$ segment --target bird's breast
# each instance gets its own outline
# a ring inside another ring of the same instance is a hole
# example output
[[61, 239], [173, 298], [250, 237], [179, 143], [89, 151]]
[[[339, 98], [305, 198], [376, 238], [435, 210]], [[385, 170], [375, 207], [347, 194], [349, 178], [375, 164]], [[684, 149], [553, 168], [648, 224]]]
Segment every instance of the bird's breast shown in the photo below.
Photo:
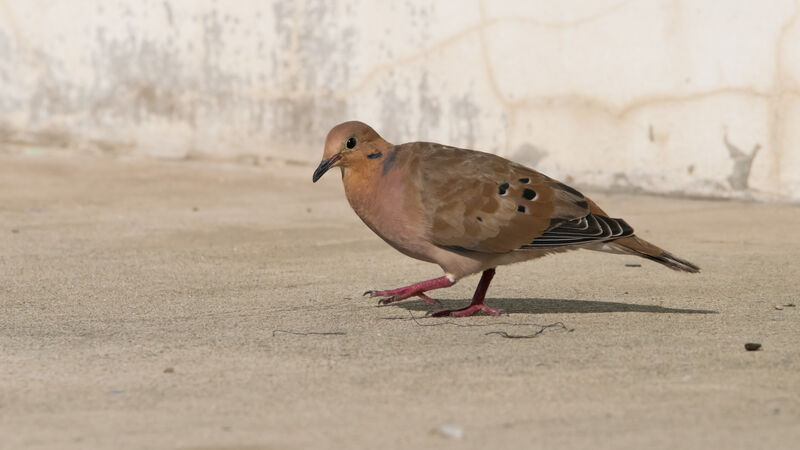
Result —
[[376, 176], [359, 176], [356, 172], [345, 173], [343, 181], [347, 198], [354, 211], [370, 229], [392, 246], [403, 253], [421, 260], [431, 261], [429, 244], [420, 202], [408, 184], [408, 180], [399, 173], [390, 172], [384, 175], [379, 172]]

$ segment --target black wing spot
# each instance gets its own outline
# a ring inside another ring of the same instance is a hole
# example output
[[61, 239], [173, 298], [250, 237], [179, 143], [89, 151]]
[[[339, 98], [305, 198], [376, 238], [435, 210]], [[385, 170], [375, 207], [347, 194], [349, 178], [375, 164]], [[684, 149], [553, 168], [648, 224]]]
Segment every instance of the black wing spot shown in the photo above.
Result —
[[585, 200], [581, 200], [575, 203], [575, 204], [581, 208], [586, 209], [588, 209], [588, 202]]
[[524, 178], [519, 178], [518, 182], [519, 181], [521, 183], [526, 184], [530, 183], [530, 179], [526, 177]]
[[498, 194], [502, 196], [506, 194], [508, 189], [509, 189], [509, 183], [505, 182], [498, 186]]
[[476, 219], [478, 222], [482, 222], [484, 220], [479, 216], [477, 216]]
[[521, 213], [525, 213], [527, 212], [527, 208], [523, 205], [518, 205], [517, 211]]
[[537, 197], [537, 193], [534, 190], [525, 188], [523, 192], [522, 197], [526, 199], [527, 200], [533, 200]]

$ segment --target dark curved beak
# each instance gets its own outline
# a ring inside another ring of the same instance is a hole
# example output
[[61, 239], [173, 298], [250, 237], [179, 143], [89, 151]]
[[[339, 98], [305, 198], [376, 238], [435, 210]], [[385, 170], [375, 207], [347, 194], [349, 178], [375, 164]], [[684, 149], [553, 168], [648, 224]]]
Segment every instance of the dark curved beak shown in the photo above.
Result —
[[337, 153], [329, 158], [321, 161], [319, 165], [313, 173], [312, 182], [316, 183], [341, 157], [341, 153]]

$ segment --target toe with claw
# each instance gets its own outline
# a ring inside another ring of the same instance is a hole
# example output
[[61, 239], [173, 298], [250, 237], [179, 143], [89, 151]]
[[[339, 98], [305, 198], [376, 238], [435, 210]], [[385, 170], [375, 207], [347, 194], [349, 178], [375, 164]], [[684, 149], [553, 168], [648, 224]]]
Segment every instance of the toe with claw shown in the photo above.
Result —
[[378, 304], [381, 305], [387, 305], [396, 301], [398, 301], [398, 299], [396, 297], [393, 296], [384, 298], [378, 300]]

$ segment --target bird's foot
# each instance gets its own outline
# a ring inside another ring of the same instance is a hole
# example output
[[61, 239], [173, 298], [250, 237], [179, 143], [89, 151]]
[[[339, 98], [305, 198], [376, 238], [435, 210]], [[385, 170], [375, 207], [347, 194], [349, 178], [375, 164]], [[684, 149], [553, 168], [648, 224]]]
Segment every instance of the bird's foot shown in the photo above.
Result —
[[412, 297], [416, 296], [419, 297], [429, 304], [440, 304], [437, 300], [428, 296], [422, 292], [409, 286], [407, 287], [390, 290], [379, 291], [371, 290], [367, 291], [362, 295], [372, 297], [383, 297], [377, 302], [381, 305], [385, 305]]
[[371, 290], [365, 292], [363, 295], [373, 297], [384, 297], [379, 300], [379, 305], [385, 305], [415, 296], [419, 297], [429, 304], [434, 304], [439, 302], [424, 294], [427, 291], [451, 286], [456, 283], [451, 275], [447, 275], [438, 278], [420, 282], [407, 286], [395, 289], [379, 291]]
[[482, 303], [480, 304], [475, 304], [464, 308], [452, 310], [442, 310], [434, 312], [430, 315], [433, 317], [468, 317], [479, 311], [482, 311], [492, 316], [496, 316], [501, 314], [503, 310], [491, 308]]
[[362, 295], [372, 297], [383, 297], [378, 300], [378, 305], [385, 305], [411, 297], [415, 293], [408, 287], [388, 290], [368, 290]]

